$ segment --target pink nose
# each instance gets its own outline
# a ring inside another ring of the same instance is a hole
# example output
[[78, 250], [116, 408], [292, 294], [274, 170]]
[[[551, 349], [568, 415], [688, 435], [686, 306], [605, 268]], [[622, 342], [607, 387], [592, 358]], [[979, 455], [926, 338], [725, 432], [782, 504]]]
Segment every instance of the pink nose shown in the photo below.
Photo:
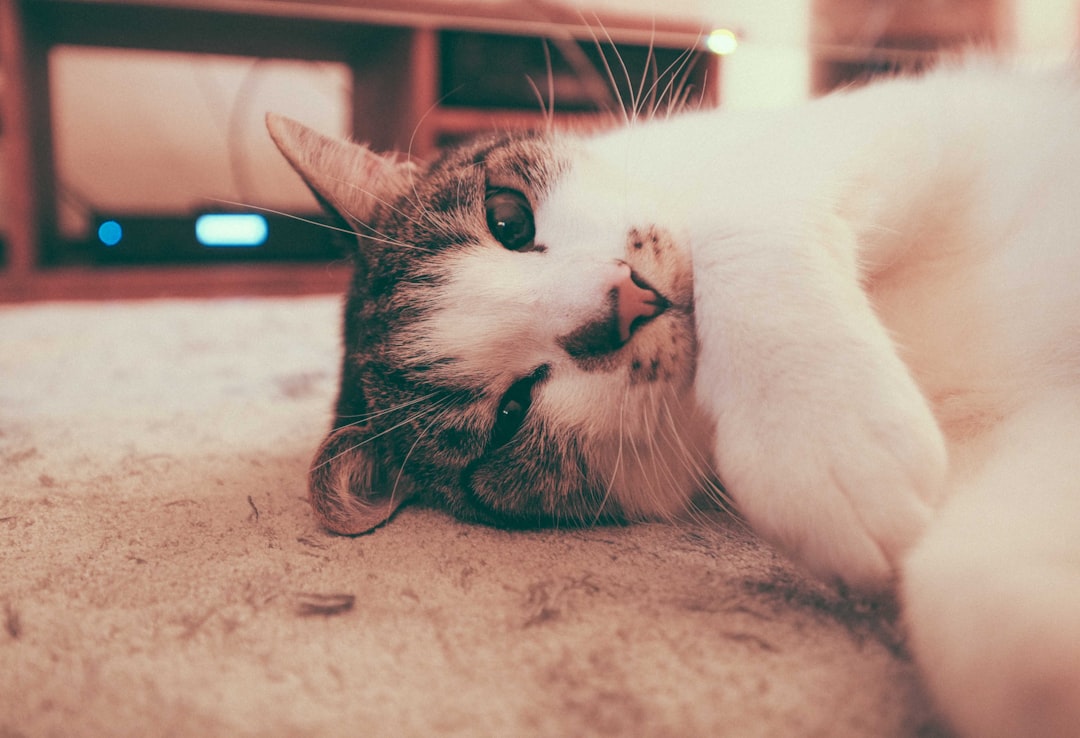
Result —
[[661, 314], [669, 305], [668, 301], [643, 280], [627, 265], [620, 265], [625, 273], [615, 285], [619, 334], [621, 340], [624, 344], [629, 339], [636, 328]]

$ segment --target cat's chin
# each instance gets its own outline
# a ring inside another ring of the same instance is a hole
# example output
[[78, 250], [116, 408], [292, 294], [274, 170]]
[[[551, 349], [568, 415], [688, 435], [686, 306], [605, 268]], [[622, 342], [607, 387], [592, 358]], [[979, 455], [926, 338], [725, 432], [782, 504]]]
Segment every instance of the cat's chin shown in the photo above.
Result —
[[690, 393], [664, 396], [654, 395], [641, 404], [637, 416], [626, 415], [623, 435], [594, 446], [589, 464], [608, 480], [610, 495], [620, 510], [623, 518], [629, 521], [674, 520], [685, 515], [703, 493], [715, 487], [709, 456], [712, 440], [710, 426], [696, 407]]

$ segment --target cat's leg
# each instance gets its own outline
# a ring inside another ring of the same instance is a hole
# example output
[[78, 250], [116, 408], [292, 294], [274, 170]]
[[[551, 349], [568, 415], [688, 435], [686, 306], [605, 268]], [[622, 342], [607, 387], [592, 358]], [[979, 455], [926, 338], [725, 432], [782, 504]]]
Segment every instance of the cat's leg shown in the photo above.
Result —
[[858, 281], [854, 238], [841, 222], [833, 220], [798, 238], [732, 237], [695, 252], [695, 308], [700, 343], [696, 389], [699, 401], [715, 422], [715, 461], [720, 477], [742, 513], [757, 530], [820, 575], [860, 586], [885, 586], [891, 579], [901, 557], [922, 533], [940, 493], [945, 473], [944, 441], [931, 412]]
[[964, 736], [1080, 736], [1080, 432], [1080, 395], [1069, 398], [1051, 397], [1011, 419], [995, 438], [995, 454], [975, 479], [966, 480], [951, 496], [904, 566], [902, 592], [912, 650], [942, 710]]

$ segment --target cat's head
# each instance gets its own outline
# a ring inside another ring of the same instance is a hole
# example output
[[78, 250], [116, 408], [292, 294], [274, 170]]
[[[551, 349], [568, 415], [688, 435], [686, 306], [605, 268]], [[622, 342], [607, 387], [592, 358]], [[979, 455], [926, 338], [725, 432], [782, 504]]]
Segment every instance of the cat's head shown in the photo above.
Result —
[[358, 235], [355, 273], [345, 309], [343, 369], [334, 425], [313, 461], [310, 478], [312, 506], [326, 527], [341, 533], [360, 533], [385, 521], [402, 502], [417, 496], [445, 506], [462, 518], [502, 525], [529, 526], [652, 517], [679, 512], [708, 475], [706, 432], [691, 399], [696, 347], [689, 252], [663, 210], [661, 183], [638, 185], [614, 162], [592, 150], [585, 139], [519, 133], [479, 139], [447, 151], [428, 166], [379, 155], [362, 146], [324, 137], [288, 119], [271, 116], [267, 123], [278, 146], [322, 202]]

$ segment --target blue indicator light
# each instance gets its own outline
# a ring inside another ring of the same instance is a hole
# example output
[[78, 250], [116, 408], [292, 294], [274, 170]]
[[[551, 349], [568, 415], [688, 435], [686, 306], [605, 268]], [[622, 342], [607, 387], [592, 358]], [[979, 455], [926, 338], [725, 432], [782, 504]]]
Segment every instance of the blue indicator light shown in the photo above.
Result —
[[100, 242], [106, 246], [111, 247], [116, 246], [122, 240], [123, 232], [121, 225], [113, 219], [100, 223], [97, 233]]
[[206, 247], [245, 248], [258, 247], [267, 241], [269, 227], [265, 218], [258, 214], [205, 214], [197, 218], [195, 225], [195, 232], [198, 243]]

